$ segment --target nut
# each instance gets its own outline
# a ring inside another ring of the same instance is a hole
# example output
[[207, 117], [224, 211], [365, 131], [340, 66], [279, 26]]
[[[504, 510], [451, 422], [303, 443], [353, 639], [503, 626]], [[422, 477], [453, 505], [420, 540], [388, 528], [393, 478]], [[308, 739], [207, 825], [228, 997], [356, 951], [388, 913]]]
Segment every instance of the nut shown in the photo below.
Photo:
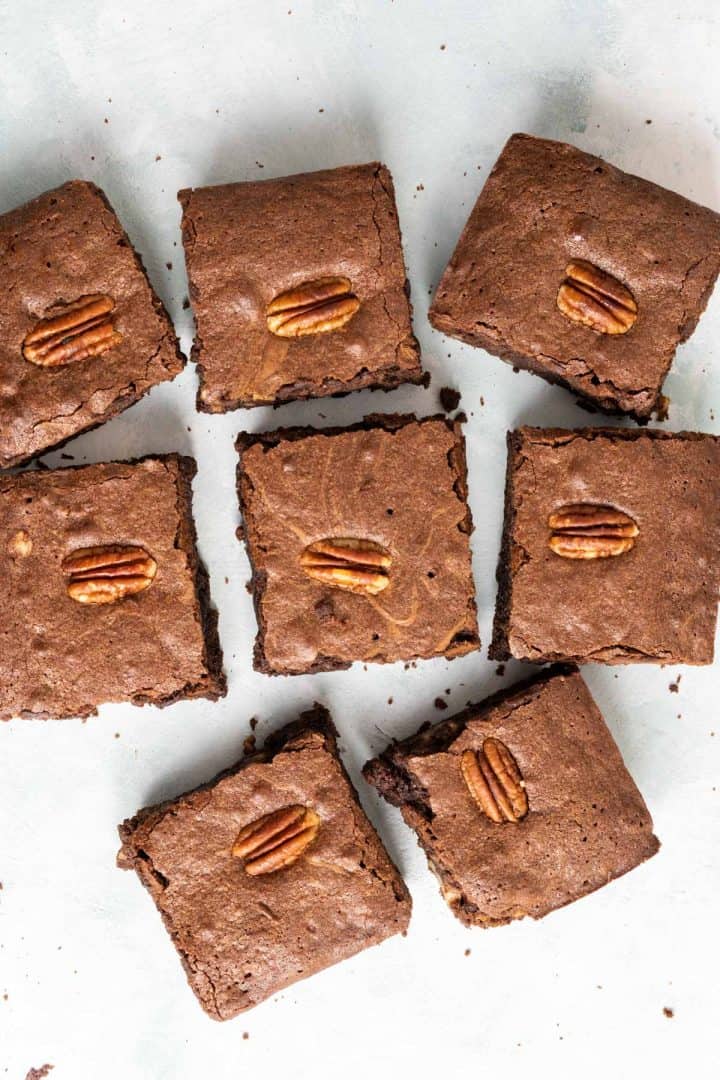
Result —
[[240, 831], [232, 847], [232, 855], [243, 860], [246, 873], [252, 876], [275, 872], [294, 863], [314, 840], [319, 830], [320, 818], [313, 809], [300, 805], [292, 805], [265, 815], [246, 826]]
[[388, 551], [379, 544], [369, 540], [343, 537], [318, 540], [308, 545], [300, 555], [300, 564], [307, 575], [330, 586], [362, 594], [376, 595], [385, 589], [389, 583], [388, 573], [392, 560]]
[[272, 300], [266, 311], [268, 329], [274, 334], [281, 337], [295, 337], [333, 331], [341, 328], [355, 315], [360, 306], [360, 300], [352, 293], [350, 279], [343, 277], [330, 277], [308, 282], [281, 293]]
[[518, 823], [528, 812], [528, 800], [524, 782], [514, 757], [504, 743], [494, 737], [488, 737], [484, 741], [480, 752], [468, 749], [461, 754], [461, 771], [471, 796], [483, 812], [494, 822], [500, 824], [506, 822]]
[[111, 297], [101, 294], [85, 295], [73, 303], [65, 305], [55, 313], [40, 320], [24, 340], [22, 349], [25, 359], [34, 364], [45, 367], [62, 366], [99, 355], [119, 344], [123, 340], [122, 335], [115, 330], [112, 314], [116, 304]]
[[68, 577], [67, 592], [72, 599], [83, 604], [107, 604], [144, 591], [151, 585], [157, 573], [157, 562], [142, 547], [129, 545], [106, 545], [79, 549], [65, 558], [62, 563], [63, 573]]
[[26, 558], [31, 554], [33, 547], [33, 543], [29, 534], [24, 530], [18, 530], [8, 541], [6, 547], [7, 552], [11, 558]]
[[629, 515], [612, 507], [592, 504], [567, 505], [549, 516], [548, 523], [551, 533], [549, 544], [551, 550], [562, 557], [576, 559], [591, 559], [618, 556], [632, 550], [640, 529]]
[[564, 278], [557, 295], [557, 306], [565, 316], [598, 332], [613, 335], [623, 334], [629, 331], [637, 317], [638, 308], [634, 298], [628, 288], [610, 274], [583, 260], [574, 260], [567, 265]]

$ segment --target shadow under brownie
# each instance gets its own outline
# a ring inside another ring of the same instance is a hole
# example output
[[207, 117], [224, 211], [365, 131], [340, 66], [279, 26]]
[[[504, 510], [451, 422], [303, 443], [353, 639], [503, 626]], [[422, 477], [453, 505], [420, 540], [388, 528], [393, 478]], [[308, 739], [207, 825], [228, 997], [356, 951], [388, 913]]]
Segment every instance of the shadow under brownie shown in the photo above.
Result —
[[338, 394], [364, 388], [392, 389], [403, 383], [426, 383], [411, 325], [411, 311], [392, 178], [385, 165], [376, 162], [256, 182], [237, 183], [181, 191], [178, 196], [183, 209], [183, 240], [197, 331], [193, 352], [200, 378], [198, 408], [211, 412]]
[[211, 608], [206, 570], [198, 558], [191, 506], [191, 485], [196, 467], [192, 459], [172, 454], [126, 462], [0, 476], [0, 720], [18, 716], [44, 719], [92, 715], [102, 703], [114, 701], [166, 705], [183, 698], [223, 696], [225, 687], [215, 610]]
[[498, 569], [498, 594], [490, 658], [502, 660], [513, 658], [537, 662], [564, 660], [618, 664], [638, 662], [704, 664], [712, 663], [720, 581], [720, 437], [696, 433], [596, 428], [569, 430], [523, 428], [509, 434], [504, 534]]
[[467, 499], [464, 442], [459, 423], [436, 417], [419, 420], [413, 416], [374, 415], [349, 428], [291, 428], [263, 434], [239, 435], [238, 491], [249, 557], [253, 570], [252, 587], [258, 623], [255, 668], [270, 674], [297, 674], [348, 667], [354, 661], [390, 662], [438, 656], [454, 657], [479, 647], [469, 540], [472, 524]]
[[327, 711], [318, 705], [267, 739], [263, 750], [246, 758], [205, 785], [170, 802], [141, 811], [120, 827], [122, 846], [117, 862], [122, 868], [135, 869], [152, 896], [183, 963], [190, 985], [203, 1008], [213, 1019], [224, 1020], [254, 1006], [276, 992], [407, 929], [412, 902], [402, 880], [365, 815], [339, 757], [334, 726]]
[[555, 668], [528, 682], [516, 685], [433, 726], [423, 725], [414, 736], [392, 745], [363, 768], [364, 776], [392, 804], [399, 807], [407, 824], [414, 830], [441, 885], [441, 892], [454, 915], [467, 925], [489, 927], [527, 916], [539, 918], [605, 885], [655, 854], [659, 846], [649, 813], [581, 676], [572, 669]]
[[155, 385], [173, 378], [185, 366], [171, 322], [104, 193], [92, 183], [75, 179], [0, 217], [0, 271], [4, 283], [0, 303], [0, 468], [15, 466], [103, 423], [137, 401]]
[[436, 329], [491, 352], [552, 382], [562, 384], [605, 411], [627, 413], [643, 423], [666, 406], [661, 390], [678, 345], [690, 336], [707, 303], [720, 268], [720, 215], [565, 143], [516, 134], [508, 140], [479, 197], [437, 289], [428, 317]]

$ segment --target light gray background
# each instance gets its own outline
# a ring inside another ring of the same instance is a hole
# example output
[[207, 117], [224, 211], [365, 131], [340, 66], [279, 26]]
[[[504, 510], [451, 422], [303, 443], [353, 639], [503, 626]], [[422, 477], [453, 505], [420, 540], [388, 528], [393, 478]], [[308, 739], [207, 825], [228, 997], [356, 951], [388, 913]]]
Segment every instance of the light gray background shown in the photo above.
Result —
[[[448, 687], [453, 710], [518, 677], [520, 664], [500, 678], [484, 656], [281, 680], [252, 673], [253, 624], [246, 555], [235, 539], [234, 435], [293, 422], [353, 422], [371, 410], [435, 412], [443, 384], [459, 387], [466, 412], [475, 574], [484, 647], [490, 635], [505, 460], [504, 431], [520, 422], [577, 426], [593, 422], [569, 394], [433, 332], [426, 321], [427, 300], [505, 137], [517, 129], [566, 140], [719, 209], [720, 41], [714, 0], [673, 3], [551, 0], [315, 2], [145, 2], [25, 0], [0, 6], [0, 212], [74, 176], [92, 178], [107, 191], [189, 348], [191, 330], [175, 193], [180, 187], [263, 177], [381, 158], [394, 173], [418, 333], [433, 386], [209, 417], [194, 413], [195, 368], [106, 426], [67, 447], [80, 463], [176, 449], [198, 458], [195, 502], [201, 550], [209, 566], [230, 682], [225, 701], [181, 703], [165, 711], [109, 706], [87, 722], [13, 722], [0, 729], [0, 1075], [21, 1080], [31, 1066], [54, 1063], [53, 1080], [197, 1080], [204, 1077], [454, 1077], [674, 1077], [681, 1071], [702, 1080], [718, 1075], [719, 766], [718, 667], [683, 671], [677, 695], [668, 690], [681, 671], [642, 666], [584, 671], [650, 808], [663, 846], [658, 858], [608, 888], [542, 921], [486, 931], [464, 929], [449, 914], [411, 834], [366, 786], [360, 795], [406, 877], [416, 903], [410, 932], [287, 991], [245, 1016], [218, 1026], [198, 1009], [152, 903], [134, 876], [115, 870], [116, 823], [145, 804], [190, 788], [236, 759], [255, 715], [260, 737], [316, 698], [329, 705], [340, 727], [346, 762], [355, 779], [368, 755], [437, 714], [432, 701]], [[720, 431], [719, 292], [665, 385], [672, 401], [669, 427]]]

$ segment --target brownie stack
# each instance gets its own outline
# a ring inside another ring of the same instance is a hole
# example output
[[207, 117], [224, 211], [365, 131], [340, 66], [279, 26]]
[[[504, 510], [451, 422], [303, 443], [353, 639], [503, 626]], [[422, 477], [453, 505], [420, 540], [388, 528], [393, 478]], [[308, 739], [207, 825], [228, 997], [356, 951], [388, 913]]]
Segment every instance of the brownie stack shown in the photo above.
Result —
[[[506, 496], [491, 657], [553, 666], [436, 724], [419, 709], [417, 731], [367, 762], [362, 774], [414, 829], [450, 910], [466, 925], [486, 927], [549, 914], [639, 865], [658, 851], [650, 813], [576, 664], [712, 663], [720, 577], [720, 439], [709, 434], [626, 427], [523, 428], [509, 433]], [[0, 469], [0, 528], [0, 719], [86, 717], [111, 701], [159, 705], [227, 693], [216, 620], [192, 516], [193, 459], [173, 454], [64, 469], [17, 468], [110, 418], [184, 367], [175, 332], [106, 196], [91, 183], [73, 181], [0, 218], [0, 264], [6, 284], [0, 304]], [[237, 436], [237, 483], [258, 629], [253, 665], [265, 675], [308, 675], [367, 664], [457, 657], [480, 649], [470, 542], [472, 526], [462, 419], [387, 413], [344, 427], [297, 426]], [[439, 285], [428, 316], [433, 327], [567, 387], [595, 408], [645, 424], [667, 412], [662, 387], [678, 344], [691, 335], [720, 271], [720, 215], [565, 144], [514, 134], [490, 173]], [[202, 1007], [213, 1019], [226, 1020], [294, 982], [407, 929], [412, 902], [341, 761], [336, 724], [317, 702], [213, 780], [168, 802], [142, 809], [121, 825], [120, 867], [134, 869], [150, 892]], [[278, 179], [180, 191], [182, 231], [195, 322], [199, 409], [210, 413], [410, 384], [428, 387], [415, 338], [392, 177], [376, 162]]]

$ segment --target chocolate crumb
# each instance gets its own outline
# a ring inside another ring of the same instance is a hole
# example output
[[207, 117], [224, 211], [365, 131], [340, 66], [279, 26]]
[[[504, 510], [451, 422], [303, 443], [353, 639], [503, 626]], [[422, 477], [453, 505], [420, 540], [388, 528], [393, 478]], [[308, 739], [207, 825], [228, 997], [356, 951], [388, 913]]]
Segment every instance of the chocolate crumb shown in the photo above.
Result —
[[253, 754], [256, 748], [256, 740], [254, 734], [251, 734], [244, 739], [243, 744], [243, 751], [245, 755], [249, 755]]
[[442, 408], [446, 412], [451, 412], [458, 408], [461, 398], [460, 392], [452, 387], [444, 386], [439, 390], [439, 397]]
[[166, 267], [170, 272], [173, 268], [173, 263], [170, 261], [169, 261], [165, 263]]
[[256, 727], [257, 727], [258, 721], [256, 717], [252, 717], [249, 722], [252, 731], [255, 731]]
[[674, 1009], [667, 1006], [663, 1008], [663, 1013], [666, 1018], [674, 1018]]
[[434, 705], [436, 709], [443, 710], [447, 709], [448, 705], [444, 699], [440, 697], [436, 697], [435, 702], [434, 700]]
[[60, 456], [62, 460], [74, 460], [74, 455], [63, 452]]
[[671, 693], [679, 693], [679, 686], [682, 676], [680, 673], [677, 677], [675, 682], [671, 682], [668, 688]]
[[471, 950], [470, 948], [466, 948], [464, 952], [464, 954], [466, 957], [470, 955], [471, 955]]
[[249, 1032], [245, 1031], [242, 1036], [243, 1040], [248, 1040], [249, 1038]]
[[389, 697], [387, 701], [388, 706], [389, 705], [392, 705], [394, 700], [393, 697]]
[[51, 1064], [44, 1064], [39, 1069], [31, 1068], [27, 1074], [25, 1080], [43, 1080], [47, 1077], [49, 1072], [55, 1067]]
[[497, 666], [495, 674], [499, 677], [504, 676], [505, 672], [505, 664], [502, 663]]

